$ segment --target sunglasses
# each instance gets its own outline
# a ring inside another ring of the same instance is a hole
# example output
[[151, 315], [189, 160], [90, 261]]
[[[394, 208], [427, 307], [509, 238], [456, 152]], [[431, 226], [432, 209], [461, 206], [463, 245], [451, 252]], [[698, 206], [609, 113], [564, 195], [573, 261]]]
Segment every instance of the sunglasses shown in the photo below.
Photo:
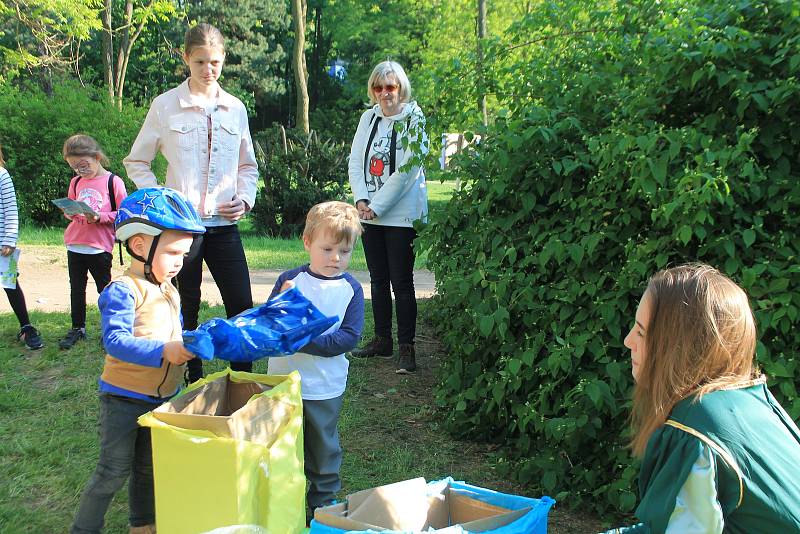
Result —
[[399, 86], [394, 84], [388, 84], [384, 85], [373, 85], [372, 90], [377, 93], [380, 93], [384, 91], [391, 93], [395, 92]]

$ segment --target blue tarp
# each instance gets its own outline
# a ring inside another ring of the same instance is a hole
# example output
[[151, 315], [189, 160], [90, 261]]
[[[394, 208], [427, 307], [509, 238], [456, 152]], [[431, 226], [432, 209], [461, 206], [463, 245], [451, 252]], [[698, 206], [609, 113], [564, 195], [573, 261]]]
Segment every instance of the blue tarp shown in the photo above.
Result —
[[[530, 507], [530, 511], [523, 516], [511, 523], [495, 529], [484, 531], [480, 534], [547, 534], [547, 518], [549, 510], [556, 501], [546, 495], [538, 499], [525, 497], [502, 493], [456, 481], [449, 477], [442, 480], [428, 483], [428, 495], [435, 495], [440, 493], [449, 485], [461, 494], [492, 505], [511, 510], [518, 510]], [[337, 528], [328, 526], [312, 520], [309, 534], [375, 534], [373, 530], [359, 531], [347, 531]], [[425, 531], [425, 533], [448, 534], [471, 534], [459, 525], [455, 525], [441, 529]], [[420, 534], [410, 532], [390, 531], [382, 531], [381, 534]]]
[[291, 354], [295, 352], [323, 333], [338, 321], [338, 317], [326, 317], [307, 299], [297, 289], [293, 287], [280, 293], [262, 305], [248, 310], [230, 319], [215, 318], [204, 323], [192, 331], [183, 331], [183, 341], [187, 349], [201, 359], [210, 360], [215, 357], [234, 362], [250, 362], [261, 358]]

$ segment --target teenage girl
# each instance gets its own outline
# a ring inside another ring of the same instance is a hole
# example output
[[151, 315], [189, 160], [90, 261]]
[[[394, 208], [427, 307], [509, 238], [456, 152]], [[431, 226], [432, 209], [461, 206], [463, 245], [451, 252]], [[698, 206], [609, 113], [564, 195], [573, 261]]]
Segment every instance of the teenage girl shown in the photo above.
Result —
[[[177, 87], [155, 98], [129, 155], [124, 162], [128, 175], [139, 188], [157, 186], [157, 180], [151, 168], [152, 160], [160, 151], [168, 162], [165, 185], [183, 193], [199, 213], [207, 232], [197, 239], [176, 280], [181, 299], [184, 328], [191, 331], [197, 327], [201, 294], [202, 264], [204, 259], [220, 291], [227, 315], [231, 317], [253, 306], [248, 268], [237, 224], [254, 204], [258, 174], [246, 109], [240, 100], [224, 91], [218, 83], [225, 59], [224, 39], [219, 30], [208, 24], [199, 24], [186, 31], [183, 58], [190, 71], [190, 77]], [[188, 378], [190, 382], [202, 377], [202, 360], [194, 359], [189, 361]], [[252, 370], [251, 362], [231, 363], [233, 370]]]
[[[0, 255], [7, 257], [12, 255], [17, 245], [18, 229], [18, 213], [14, 186], [10, 175], [6, 169], [2, 150], [0, 146]], [[14, 289], [4, 288], [10, 305], [20, 324], [20, 329], [17, 335], [17, 339], [23, 341], [28, 348], [35, 350], [43, 348], [43, 343], [39, 332], [30, 322], [23, 292], [18, 281]]]
[[636, 386], [633, 401], [633, 452], [643, 460], [639, 483], [641, 501], [635, 513], [642, 523], [616, 532], [664, 533], [791, 532], [800, 532], [800, 430], [772, 395], [753, 361], [757, 339], [754, 318], [745, 292], [727, 277], [707, 265], [687, 265], [658, 272], [650, 281], [637, 310], [633, 327], [623, 343], [630, 349]]
[[75, 174], [68, 187], [68, 198], [86, 203], [97, 215], [64, 215], [71, 221], [65, 232], [64, 239], [67, 250], [70, 291], [72, 327], [59, 342], [60, 349], [69, 349], [85, 337], [86, 303], [86, 289], [89, 272], [93, 278], [99, 295], [111, 279], [112, 254], [114, 242], [114, 221], [117, 213], [116, 208], [127, 195], [122, 179], [103, 168], [109, 162], [98, 142], [88, 135], [77, 134], [68, 138], [63, 145], [63, 157]]

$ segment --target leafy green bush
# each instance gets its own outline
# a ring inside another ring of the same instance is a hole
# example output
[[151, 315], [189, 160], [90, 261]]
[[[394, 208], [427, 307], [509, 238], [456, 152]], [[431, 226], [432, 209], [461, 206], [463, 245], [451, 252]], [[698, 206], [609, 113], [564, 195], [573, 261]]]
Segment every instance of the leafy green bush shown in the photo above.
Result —
[[331, 140], [320, 141], [314, 131], [307, 137], [294, 131], [284, 132], [280, 128], [263, 131], [253, 137], [257, 146], [256, 155], [265, 187], [260, 189], [259, 196], [250, 216], [257, 231], [272, 236], [288, 237], [300, 235], [304, 226], [306, 213], [315, 204], [329, 200], [345, 200], [347, 196], [348, 173], [347, 166], [349, 147]]
[[[110, 161], [109, 170], [123, 177], [127, 176], [121, 160], [127, 155], [143, 121], [146, 110], [129, 106], [120, 111], [108, 103], [107, 94], [69, 82], [55, 86], [52, 96], [45, 95], [38, 87], [21, 87], [3, 86], [0, 92], [0, 137], [9, 170], [14, 180], [22, 217], [40, 224], [66, 226], [67, 222], [56, 207], [50, 201], [67, 195], [68, 186], [74, 174], [63, 160], [62, 149], [64, 141], [73, 134], [84, 133], [92, 136], [101, 144]], [[131, 190], [131, 184], [127, 181], [127, 189]]]
[[513, 95], [505, 100], [508, 110], [487, 132], [475, 156], [461, 156], [456, 172], [464, 187], [422, 235], [439, 292], [433, 314], [448, 353], [437, 394], [451, 431], [502, 442], [519, 479], [558, 497], [596, 509], [633, 510], [636, 470], [625, 447], [631, 385], [629, 352], [621, 345], [648, 277], [665, 266], [698, 260], [717, 266], [745, 287], [752, 300], [760, 334], [757, 356], [773, 391], [795, 420], [799, 419], [800, 273], [800, 20], [797, 1], [680, 1], [622, 3], [607, 10], [600, 4], [568, 1], [543, 3], [518, 27], [520, 41], [533, 42], [525, 63], [512, 66], [492, 81], [499, 92]]

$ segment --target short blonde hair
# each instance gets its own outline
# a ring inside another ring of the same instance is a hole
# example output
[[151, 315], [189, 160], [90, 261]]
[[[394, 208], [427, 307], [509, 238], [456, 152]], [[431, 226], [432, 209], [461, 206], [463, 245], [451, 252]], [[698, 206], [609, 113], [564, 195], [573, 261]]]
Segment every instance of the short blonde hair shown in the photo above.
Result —
[[65, 161], [67, 157], [82, 157], [89, 156], [98, 158], [102, 165], [109, 165], [108, 159], [97, 141], [90, 136], [83, 134], [77, 134], [68, 138], [63, 145], [62, 153]]
[[367, 82], [367, 93], [369, 101], [373, 104], [377, 104], [378, 100], [375, 96], [372, 87], [378, 83], [385, 83], [389, 76], [394, 76], [399, 86], [399, 99], [401, 103], [406, 103], [410, 101], [411, 97], [411, 84], [402, 66], [398, 63], [393, 61], [387, 60], [375, 66]]
[[187, 57], [191, 55], [192, 51], [196, 48], [206, 46], [213, 48], [220, 48], [224, 55], [225, 51], [224, 38], [221, 32], [215, 27], [207, 23], [199, 23], [191, 28], [185, 33], [184, 44], [184, 53]]
[[302, 239], [312, 241], [321, 230], [338, 241], [337, 242], [345, 241], [350, 244], [354, 243], [357, 238], [363, 232], [357, 209], [352, 205], [339, 201], [328, 201], [313, 206], [308, 212]]
[[701, 396], [754, 378], [759, 372], [754, 360], [757, 338], [755, 322], [746, 293], [729, 278], [712, 267], [702, 264], [689, 264], [660, 271], [650, 279], [645, 295], [650, 304], [649, 324], [645, 325], [645, 357], [634, 391], [632, 420], [634, 431], [632, 446], [634, 453], [642, 456], [652, 433], [663, 424], [673, 407], [684, 398]]

